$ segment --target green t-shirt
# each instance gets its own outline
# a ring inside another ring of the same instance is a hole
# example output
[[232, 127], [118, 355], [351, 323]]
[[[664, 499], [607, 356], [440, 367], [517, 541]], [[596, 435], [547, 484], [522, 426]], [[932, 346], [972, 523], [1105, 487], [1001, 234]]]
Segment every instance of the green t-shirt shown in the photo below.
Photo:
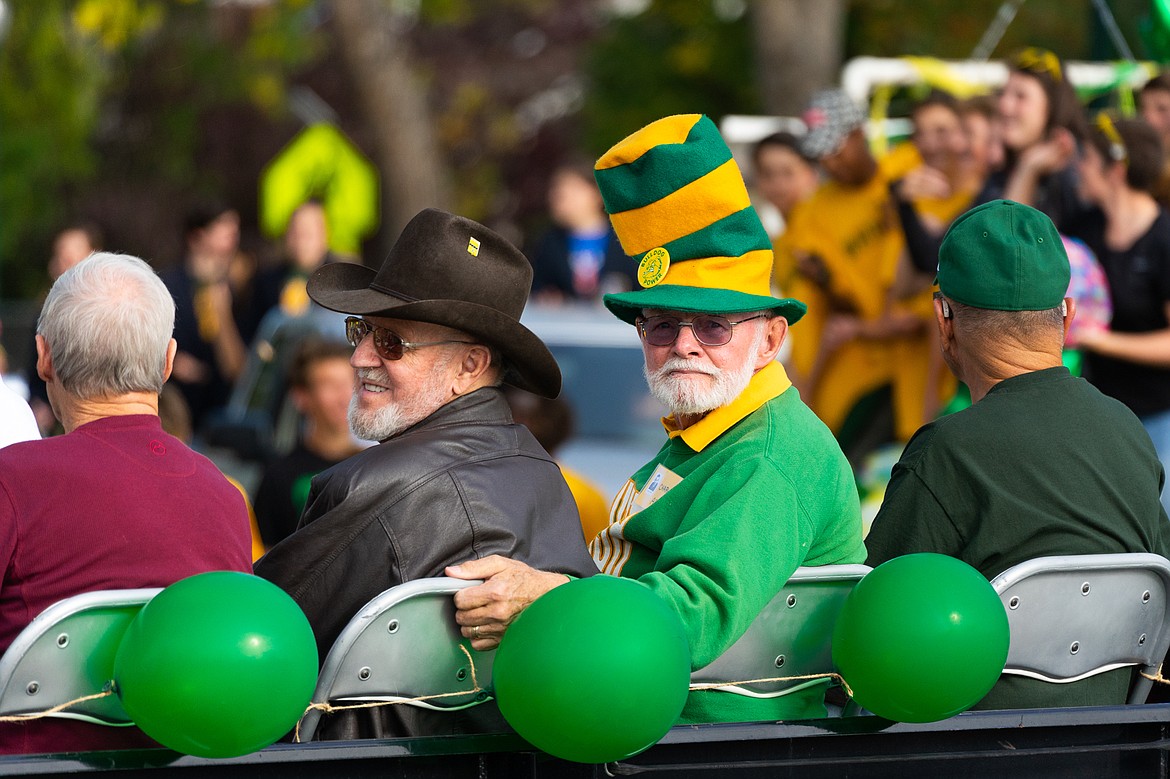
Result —
[[[670, 438], [655, 458], [633, 476], [627, 490], [642, 489], [660, 463], [682, 479], [652, 504], [600, 534], [591, 547], [602, 571], [640, 580], [665, 599], [683, 619], [690, 643], [693, 669], [707, 665], [735, 642], [798, 567], [861, 562], [864, 556], [858, 498], [851, 469], [826, 426], [802, 403], [796, 390], [789, 388], [766, 402], [696, 452], [681, 435]], [[681, 722], [761, 721], [825, 716], [822, 686], [771, 699], [757, 699], [719, 690], [691, 692]]]
[[[1004, 379], [974, 406], [924, 426], [909, 443], [894, 471], [866, 542], [869, 565], [874, 566], [899, 555], [932, 551], [962, 559], [990, 579], [1020, 562], [1044, 556], [1134, 552], [1152, 552], [1170, 557], [1170, 524], [1159, 500], [1164, 473], [1148, 435], [1129, 410], [1060, 366]], [[1061, 686], [1021, 677], [1003, 677], [979, 708], [1012, 708], [1124, 703], [1130, 672], [1124, 670]]]

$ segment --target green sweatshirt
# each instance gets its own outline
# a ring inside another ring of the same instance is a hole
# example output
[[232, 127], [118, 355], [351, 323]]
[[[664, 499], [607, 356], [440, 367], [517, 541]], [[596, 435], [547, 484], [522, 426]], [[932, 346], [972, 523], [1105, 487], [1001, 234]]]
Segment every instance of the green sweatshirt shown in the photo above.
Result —
[[[865, 558], [857, 493], [851, 469], [826, 426], [804, 405], [777, 362], [758, 372], [738, 399], [684, 430], [673, 429], [670, 419], [664, 420], [671, 437], [655, 458], [636, 473], [614, 502], [615, 522], [595, 538], [590, 548], [602, 572], [635, 578], [651, 587], [677, 611], [686, 626], [694, 670], [709, 664], [737, 640], [798, 567], [862, 562]], [[686, 723], [793, 719], [825, 716], [822, 685], [775, 698], [756, 699], [720, 690], [691, 692], [680, 721]], [[641, 510], [633, 501], [660, 464], [682, 479], [651, 504]]]

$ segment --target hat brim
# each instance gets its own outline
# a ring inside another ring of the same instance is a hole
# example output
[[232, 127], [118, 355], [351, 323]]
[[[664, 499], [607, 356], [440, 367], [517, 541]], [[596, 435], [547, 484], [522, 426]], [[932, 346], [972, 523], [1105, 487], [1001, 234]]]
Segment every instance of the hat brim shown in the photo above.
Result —
[[807, 312], [807, 307], [803, 302], [789, 298], [782, 299], [769, 296], [754, 295], [733, 290], [704, 288], [678, 285], [658, 285], [647, 289], [604, 295], [603, 302], [607, 309], [621, 320], [633, 325], [644, 309], [654, 309], [719, 314], [769, 310], [787, 319], [790, 326], [795, 323]]
[[558, 397], [562, 380], [558, 364], [546, 345], [533, 333], [517, 321], [494, 308], [461, 300], [443, 299], [415, 300], [370, 287], [376, 274], [373, 270], [354, 263], [332, 263], [321, 268], [308, 279], [307, 292], [314, 301], [325, 308], [342, 313], [379, 316], [436, 324], [458, 329], [495, 348], [503, 355], [512, 369], [504, 377], [506, 383], [549, 398]]

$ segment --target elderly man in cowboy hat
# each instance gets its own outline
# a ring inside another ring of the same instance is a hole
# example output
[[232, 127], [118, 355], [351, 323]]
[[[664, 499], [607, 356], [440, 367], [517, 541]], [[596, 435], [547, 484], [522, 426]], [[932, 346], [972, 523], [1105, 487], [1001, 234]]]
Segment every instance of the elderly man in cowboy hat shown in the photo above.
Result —
[[[611, 524], [590, 542], [594, 560], [604, 573], [634, 578], [648, 585], [677, 611], [687, 628], [694, 669], [709, 664], [736, 641], [799, 565], [858, 563], [864, 559], [857, 491], [849, 465], [826, 426], [804, 405], [775, 358], [789, 328], [805, 311], [804, 303], [770, 296], [772, 250], [729, 150], [709, 118], [687, 114], [659, 120], [618, 144], [596, 163], [596, 176], [623, 249], [639, 262], [640, 290], [605, 296], [606, 307], [640, 334], [650, 389], [672, 412], [663, 420], [668, 439], [657, 456], [634, 474], [611, 507]], [[456, 595], [459, 622], [477, 650], [495, 646], [507, 626], [527, 604], [566, 578], [494, 555], [448, 569], [450, 576], [488, 580]], [[780, 697], [755, 698], [714, 690], [691, 693], [682, 721], [738, 721], [825, 716], [822, 684]]]
[[[325, 308], [355, 315], [345, 321], [357, 383], [349, 420], [358, 437], [381, 442], [315, 477], [298, 530], [256, 563], [255, 572], [283, 587], [304, 610], [314, 630], [322, 660], [346, 622], [376, 594], [403, 581], [440, 575], [446, 565], [492, 553], [522, 559], [535, 566], [577, 576], [597, 573], [582, 540], [577, 509], [556, 464], [523, 426], [514, 424], [500, 384], [504, 382], [554, 398], [562, 382], [556, 361], [541, 341], [518, 322], [531, 284], [531, 267], [521, 252], [490, 230], [466, 218], [427, 209], [412, 219], [377, 272], [355, 264], [338, 263], [321, 267], [308, 281], [308, 294]], [[326, 724], [324, 738], [347, 738], [473, 730], [494, 726], [486, 707], [480, 706], [461, 714], [436, 715], [408, 706], [336, 714]]]

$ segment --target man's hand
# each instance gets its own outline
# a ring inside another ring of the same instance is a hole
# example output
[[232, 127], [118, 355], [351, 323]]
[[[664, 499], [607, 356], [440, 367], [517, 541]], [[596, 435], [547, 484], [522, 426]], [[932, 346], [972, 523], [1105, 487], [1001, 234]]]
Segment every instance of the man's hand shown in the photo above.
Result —
[[546, 592], [570, 581], [566, 575], [536, 570], [521, 562], [497, 555], [493, 555], [446, 568], [445, 575], [460, 579], [483, 579], [485, 583], [458, 591], [453, 598], [457, 609], [456, 620], [461, 627], [462, 635], [471, 639], [471, 646], [480, 652], [497, 648], [506, 629], [526, 607]]

